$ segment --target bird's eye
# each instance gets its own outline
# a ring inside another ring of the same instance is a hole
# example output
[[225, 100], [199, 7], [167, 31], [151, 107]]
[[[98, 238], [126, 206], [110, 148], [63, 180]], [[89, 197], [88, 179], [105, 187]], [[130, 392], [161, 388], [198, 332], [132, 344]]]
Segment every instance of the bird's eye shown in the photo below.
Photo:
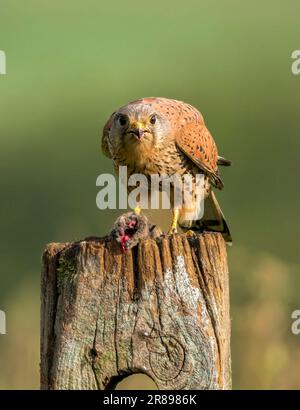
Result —
[[121, 126], [125, 126], [127, 123], [127, 116], [125, 115], [121, 115], [119, 118], [119, 123]]
[[155, 124], [157, 119], [157, 117], [154, 113], [150, 118], [150, 122], [151, 124]]

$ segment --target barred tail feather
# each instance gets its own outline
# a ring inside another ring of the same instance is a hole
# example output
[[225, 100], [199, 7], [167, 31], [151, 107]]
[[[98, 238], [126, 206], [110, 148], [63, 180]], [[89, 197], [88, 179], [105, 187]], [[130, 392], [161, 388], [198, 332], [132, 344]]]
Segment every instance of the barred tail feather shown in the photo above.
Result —
[[205, 200], [204, 205], [204, 214], [201, 220], [187, 221], [181, 219], [179, 222], [180, 227], [184, 230], [190, 229], [196, 232], [201, 232], [206, 231], [217, 232], [221, 233], [224, 239], [228, 244], [232, 244], [232, 239], [230, 231], [218, 202], [213, 191], [211, 191], [209, 195]]

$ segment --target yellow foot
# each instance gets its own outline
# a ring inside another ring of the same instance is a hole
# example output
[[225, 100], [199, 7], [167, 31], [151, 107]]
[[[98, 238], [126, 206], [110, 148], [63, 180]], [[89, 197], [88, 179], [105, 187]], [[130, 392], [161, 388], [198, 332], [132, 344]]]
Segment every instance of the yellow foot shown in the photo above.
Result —
[[187, 230], [189, 231], [185, 232], [185, 235], [191, 237], [196, 235], [194, 231], [192, 230]]
[[136, 207], [135, 209], [134, 207], [134, 212], [136, 215], [140, 215], [141, 213], [141, 208], [140, 207]]
[[167, 234], [167, 235], [171, 235], [175, 233], [177, 233], [177, 226], [174, 226], [172, 225], [169, 230]]

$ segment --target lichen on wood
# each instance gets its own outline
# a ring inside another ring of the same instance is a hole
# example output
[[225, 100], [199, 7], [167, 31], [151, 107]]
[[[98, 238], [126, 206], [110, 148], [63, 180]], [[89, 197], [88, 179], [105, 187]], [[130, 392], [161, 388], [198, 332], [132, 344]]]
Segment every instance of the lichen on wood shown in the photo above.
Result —
[[137, 246], [123, 254], [118, 245], [112, 238], [94, 238], [74, 243], [48, 245], [44, 253], [42, 277], [41, 358], [41, 388], [46, 389], [110, 389], [125, 376], [134, 373], [144, 373], [151, 377], [159, 389], [231, 389], [229, 292], [226, 247], [221, 235], [213, 232], [190, 237], [178, 234], [154, 239], [142, 239]]

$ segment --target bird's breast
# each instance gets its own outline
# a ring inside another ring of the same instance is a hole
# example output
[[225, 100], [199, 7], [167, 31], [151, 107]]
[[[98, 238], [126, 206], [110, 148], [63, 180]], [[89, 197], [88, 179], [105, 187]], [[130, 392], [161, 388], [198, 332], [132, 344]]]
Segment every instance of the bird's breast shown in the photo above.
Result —
[[137, 146], [128, 150], [120, 147], [117, 154], [114, 158], [115, 166], [127, 166], [128, 176], [139, 173], [149, 176], [154, 174], [163, 175], [172, 175], [176, 173], [182, 175], [186, 173], [197, 173], [197, 168], [177, 147], [175, 143], [169, 142], [157, 147], [152, 147], [145, 144], [137, 144]]

